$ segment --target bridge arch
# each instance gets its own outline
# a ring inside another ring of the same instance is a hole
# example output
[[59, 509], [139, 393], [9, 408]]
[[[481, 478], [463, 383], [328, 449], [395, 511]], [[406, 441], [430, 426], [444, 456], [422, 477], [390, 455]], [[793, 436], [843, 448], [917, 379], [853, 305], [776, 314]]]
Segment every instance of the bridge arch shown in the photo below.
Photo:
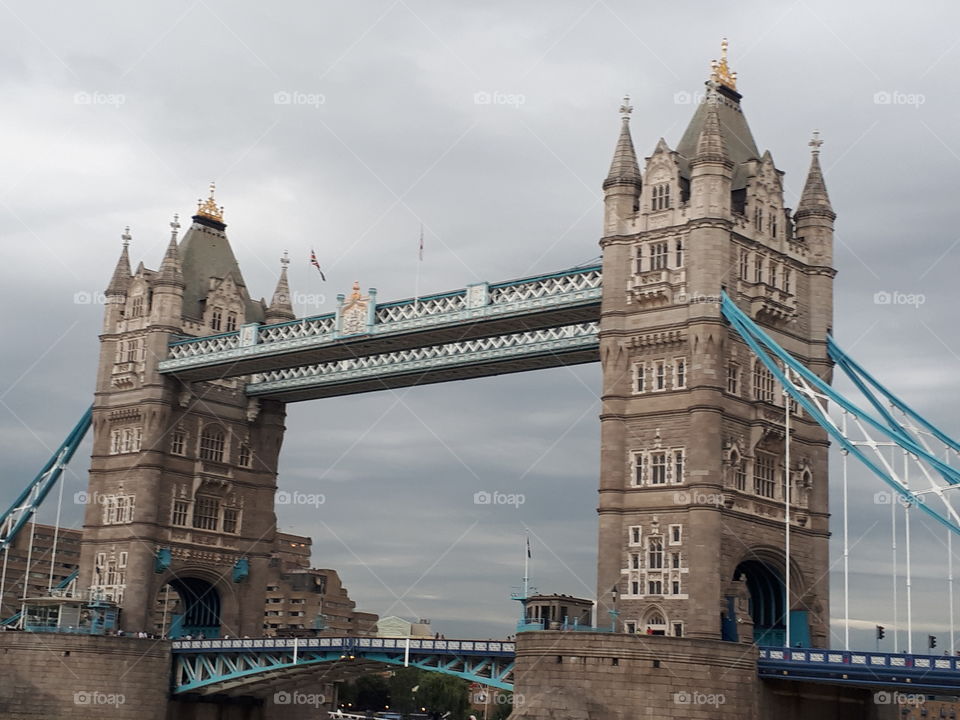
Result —
[[171, 638], [195, 637], [218, 638], [230, 631], [223, 629], [229, 627], [228, 619], [236, 614], [234, 593], [222, 577], [201, 568], [179, 570], [164, 577], [159, 584], [156, 596], [154, 627]]
[[[739, 639], [737, 630], [729, 626], [748, 615], [753, 624], [753, 641], [759, 645], [784, 645], [788, 618], [791, 623], [791, 641], [805, 646], [809, 644], [809, 628], [805, 610], [794, 610], [797, 600], [795, 594], [790, 608], [787, 608], [785, 578], [786, 557], [782, 549], [771, 547], [756, 547], [744, 553], [734, 567], [729, 579], [733, 582], [728, 601], [724, 639]], [[791, 563], [791, 588], [806, 588], [803, 572], [795, 563]], [[740, 594], [746, 593], [746, 607], [737, 607], [738, 588]]]

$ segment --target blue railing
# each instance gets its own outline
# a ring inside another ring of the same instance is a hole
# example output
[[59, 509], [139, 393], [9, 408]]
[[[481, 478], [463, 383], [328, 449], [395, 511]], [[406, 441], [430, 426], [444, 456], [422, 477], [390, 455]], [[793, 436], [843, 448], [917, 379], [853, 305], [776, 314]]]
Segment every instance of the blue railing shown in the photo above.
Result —
[[919, 690], [960, 691], [960, 657], [817, 649], [765, 648], [759, 648], [758, 673], [761, 678], [857, 685], [907, 687]]

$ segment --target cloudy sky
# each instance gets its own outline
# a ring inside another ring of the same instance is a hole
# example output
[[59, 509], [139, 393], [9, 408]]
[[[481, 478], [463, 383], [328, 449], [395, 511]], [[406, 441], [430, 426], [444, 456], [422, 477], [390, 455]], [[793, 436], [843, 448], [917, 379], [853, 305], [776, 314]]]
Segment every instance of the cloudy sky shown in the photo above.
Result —
[[[863, 2], [628, 3], [611, 1], [464, 4], [400, 0], [278, 4], [176, 0], [162, 4], [13, 2], [0, 4], [0, 84], [4, 100], [0, 173], [0, 296], [5, 302], [0, 409], [1, 491], [8, 498], [25, 484], [91, 401], [101, 314], [96, 298], [109, 279], [125, 224], [132, 227], [134, 260], [158, 266], [173, 212], [189, 217], [210, 180], [216, 180], [232, 243], [253, 294], [270, 296], [284, 249], [292, 254], [291, 280], [301, 315], [326, 312], [355, 279], [387, 299], [568, 267], [598, 256], [603, 180], [617, 135], [619, 98], [630, 92], [637, 151], [647, 155], [661, 136], [676, 144], [725, 34], [754, 136], [787, 174], [788, 205], [795, 206], [806, 168], [811, 130], [821, 129], [826, 180], [838, 215], [836, 333], [841, 343], [914, 404], [955, 435], [960, 344], [954, 308], [958, 259], [955, 189], [960, 171], [957, 89], [960, 9], [948, 2], [915, 2], [911, 11]], [[325, 493], [324, 506], [280, 509], [280, 528], [313, 536], [315, 565], [338, 568], [358, 606], [383, 614], [428, 617], [448, 636], [510, 634], [516, 610], [508, 595], [522, 575], [524, 527], [532, 532], [534, 583], [542, 590], [591, 596], [594, 588], [599, 367], [588, 366], [308, 403], [290, 407], [280, 484], [285, 489]], [[892, 624], [888, 507], [873, 504], [877, 483], [854, 471], [852, 616], [865, 628]], [[947, 631], [944, 532], [915, 523], [914, 599], [916, 635]], [[474, 506], [476, 490], [522, 492], [521, 508]], [[922, 295], [923, 304], [880, 305], [873, 298], [880, 291]], [[306, 261], [314, 246], [329, 279], [323, 285]], [[78, 456], [68, 490], [84, 487], [85, 459]], [[835, 574], [833, 615], [843, 615], [840, 576]], [[423, 223], [427, 255], [417, 271], [417, 242]], [[869, 628], [854, 635], [860, 645], [873, 647]], [[67, 506], [68, 523], [80, 523], [79, 508]]]

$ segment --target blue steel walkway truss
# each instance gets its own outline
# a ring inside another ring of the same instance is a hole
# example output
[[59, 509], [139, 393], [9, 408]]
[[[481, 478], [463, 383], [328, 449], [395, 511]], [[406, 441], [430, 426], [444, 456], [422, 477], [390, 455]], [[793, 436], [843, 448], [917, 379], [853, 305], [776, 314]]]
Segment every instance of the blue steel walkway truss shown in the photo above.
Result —
[[510, 642], [463, 640], [409, 640], [401, 638], [320, 637], [316, 638], [279, 638], [175, 641], [173, 645], [174, 670], [173, 689], [174, 694], [205, 694], [224, 693], [273, 680], [281, 676], [288, 678], [298, 671], [325, 663], [351, 663], [362, 662], [416, 667], [453, 676], [505, 690], [512, 690], [515, 644]]

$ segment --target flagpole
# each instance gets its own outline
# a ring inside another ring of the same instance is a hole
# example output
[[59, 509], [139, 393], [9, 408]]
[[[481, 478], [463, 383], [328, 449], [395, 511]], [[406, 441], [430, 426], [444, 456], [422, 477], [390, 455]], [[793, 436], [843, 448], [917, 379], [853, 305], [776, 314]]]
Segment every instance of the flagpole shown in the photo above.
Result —
[[423, 258], [424, 238], [423, 233], [423, 225], [421, 222], [420, 231], [420, 238], [418, 254], [418, 261], [416, 265], [415, 282], [415, 296], [414, 301], [415, 311], [417, 306], [419, 297], [420, 269]]
[[529, 564], [530, 556], [529, 533], [528, 531], [526, 535], [525, 549], [524, 558], [525, 556], [523, 586], [523, 593], [524, 599], [527, 599], [529, 592]]

